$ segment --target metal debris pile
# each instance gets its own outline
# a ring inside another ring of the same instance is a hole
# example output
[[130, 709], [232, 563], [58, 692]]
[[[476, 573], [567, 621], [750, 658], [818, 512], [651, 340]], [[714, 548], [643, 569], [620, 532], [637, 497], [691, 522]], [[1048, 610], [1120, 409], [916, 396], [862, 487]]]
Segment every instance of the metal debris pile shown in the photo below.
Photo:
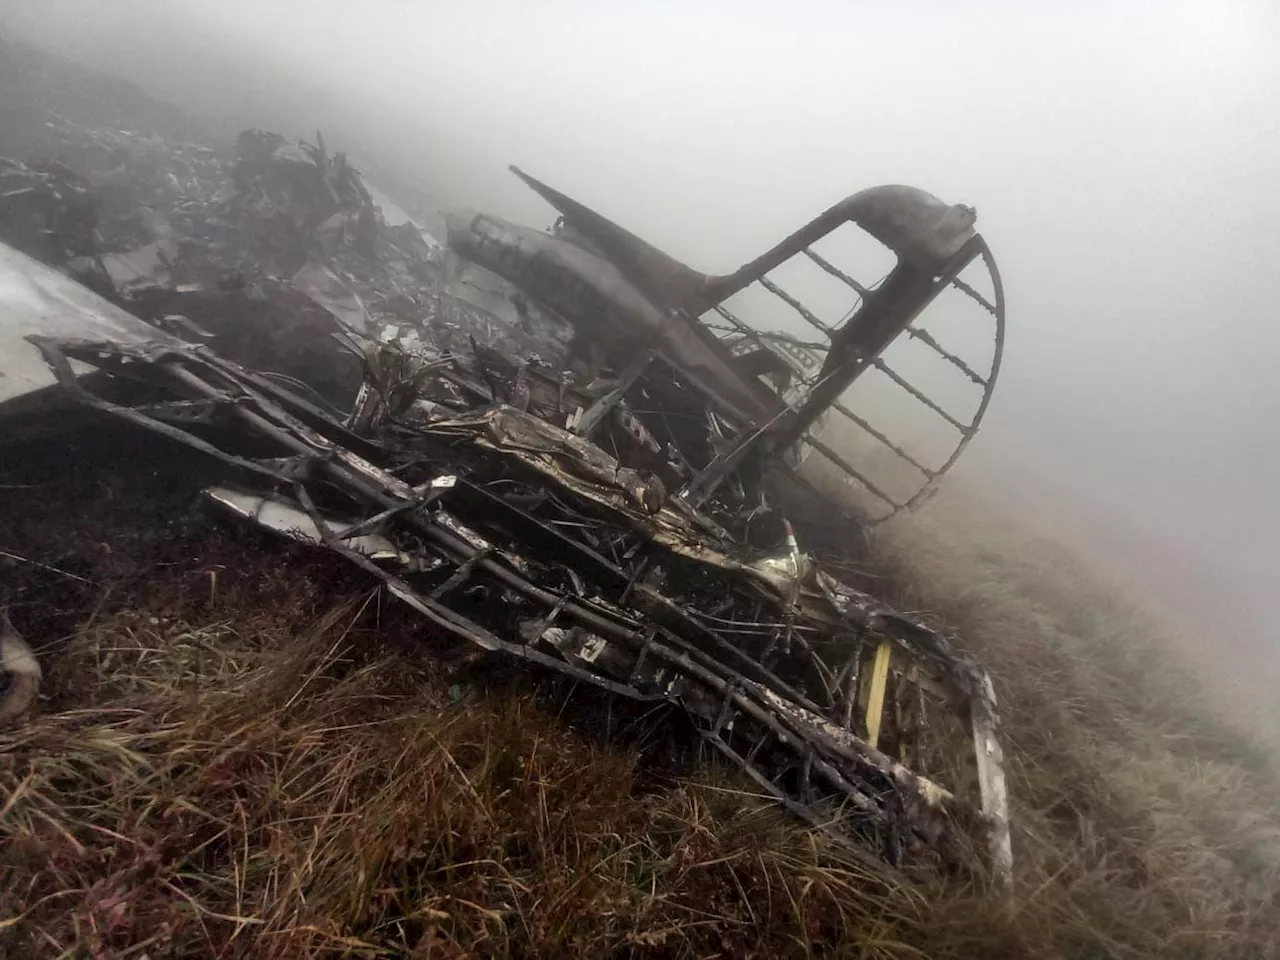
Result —
[[[450, 217], [447, 249], [408, 218], [392, 225], [351, 161], [326, 147], [248, 130], [233, 153], [79, 128], [67, 136], [119, 165], [60, 193], [31, 168], [10, 167], [45, 196], [36, 234], [57, 241], [24, 249], [73, 277], [90, 261], [114, 305], [147, 322], [133, 327], [101, 305], [61, 298], [63, 322], [46, 329], [0, 312], [0, 325], [20, 323], [58, 395], [212, 457], [205, 499], [229, 515], [334, 553], [367, 573], [437, 628], [470, 644], [637, 701], [673, 701], [690, 714], [705, 741], [797, 816], [846, 843], [891, 863], [966, 860], [969, 831], [986, 833], [995, 872], [1007, 875], [1011, 853], [991, 682], [949, 637], [875, 599], [852, 575], [866, 518], [817, 489], [798, 465], [809, 448], [843, 461], [814, 431], [856, 377], [881, 363], [880, 354], [917, 316], [973, 262], [994, 268], [968, 208], [946, 206], [923, 192], [889, 187], [857, 194], [733, 275], [698, 274], [562, 194], [525, 177], [563, 216], [547, 234], [481, 215]], [[879, 285], [852, 284], [858, 302], [844, 325], [825, 324], [767, 275], [844, 222], [858, 224], [897, 253], [900, 265]], [[733, 291], [758, 282], [820, 326], [822, 342], [754, 331], [722, 305]], [[98, 190], [91, 250], [62, 238], [63, 204], [82, 204]], [[48, 268], [7, 257], [0, 265], [50, 292], [59, 286]], [[982, 381], [982, 406], [959, 446], [972, 435], [994, 381], [1004, 314], [995, 278], [996, 362]], [[727, 330], [698, 319], [708, 313], [730, 321]]]
[[556, 356], [569, 333], [562, 325], [517, 323], [477, 308], [446, 290], [444, 246], [400, 211], [391, 223], [345, 153], [329, 151], [319, 133], [314, 144], [255, 129], [243, 132], [231, 150], [61, 122], [62, 156], [87, 172], [76, 174], [61, 160], [41, 160], [30, 166], [6, 160], [0, 172], [0, 239], [68, 274], [142, 318], [184, 336], [197, 336], [249, 364], [292, 375], [317, 371], [316, 350], [325, 353], [320, 388], [330, 402], [349, 403], [360, 383], [359, 371], [334, 339], [348, 334], [396, 342], [413, 350], [466, 350], [471, 336], [531, 354]]
[[112, 286], [98, 255], [101, 240], [97, 233], [100, 199], [88, 181], [56, 161], [35, 162], [29, 165], [12, 159], [0, 158], [0, 239], [42, 261], [58, 266], [98, 292], [111, 292]]

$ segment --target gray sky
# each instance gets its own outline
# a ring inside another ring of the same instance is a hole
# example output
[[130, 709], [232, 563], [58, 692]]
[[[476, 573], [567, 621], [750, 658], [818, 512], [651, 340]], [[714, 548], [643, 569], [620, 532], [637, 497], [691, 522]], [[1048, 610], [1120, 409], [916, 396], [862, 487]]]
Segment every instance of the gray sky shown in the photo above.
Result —
[[[1279, 640], [1268, 619], [1280, 610], [1280, 524], [1274, 498], [1280, 487], [1280, 316], [1280, 6], [1272, 2], [1135, 3], [961, 2], [635, 2], [472, 0], [465, 2], [198, 0], [0, 1], [0, 23], [235, 119], [353, 138], [352, 152], [389, 156], [440, 195], [540, 226], [552, 219], [548, 209], [504, 169], [513, 161], [700, 268], [720, 272], [750, 258], [839, 198], [876, 183], [913, 183], [949, 201], [973, 204], [1005, 277], [1011, 324], [1002, 382], [985, 428], [963, 463], [966, 475], [1094, 535], [1159, 598], [1269, 648]], [[1223, 586], [1192, 599], [1179, 578]], [[1176, 554], [1181, 574], [1159, 565]]]

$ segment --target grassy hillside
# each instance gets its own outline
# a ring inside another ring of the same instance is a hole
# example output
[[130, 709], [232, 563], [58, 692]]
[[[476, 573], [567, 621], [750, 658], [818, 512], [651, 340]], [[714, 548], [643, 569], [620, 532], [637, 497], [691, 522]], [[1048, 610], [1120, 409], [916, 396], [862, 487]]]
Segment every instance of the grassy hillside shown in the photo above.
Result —
[[1189, 957], [1268, 957], [1280, 954], [1280, 832], [1270, 760], [1244, 737], [1214, 722], [1196, 683], [1173, 668], [1160, 629], [1061, 550], [1004, 524], [954, 495], [879, 535], [887, 594], [959, 628], [998, 679], [1014, 808], [1017, 884], [1014, 908], [928, 876], [909, 887], [866, 872], [716, 770], [680, 776], [569, 721], [573, 691], [476, 681], [421, 653], [420, 627], [356, 583], [335, 580], [297, 553], [287, 562], [236, 540], [211, 542], [203, 568], [153, 577], [122, 612], [92, 618], [46, 654], [50, 698], [35, 721], [0, 736], [0, 956], [514, 956]]
[[1066, 550], [1003, 520], [991, 510], [955, 492], [944, 494], [919, 515], [892, 525], [880, 539], [889, 573], [886, 582], [898, 602], [941, 618], [959, 630], [996, 679], [1010, 778], [1019, 887], [1019, 925], [1031, 946], [1039, 936], [1041, 955], [1075, 957], [1259, 957], [1280, 955], [1280, 819], [1273, 757], [1258, 738], [1227, 726], [1212, 699], [1224, 694], [1201, 683], [1176, 662], [1169, 630]]

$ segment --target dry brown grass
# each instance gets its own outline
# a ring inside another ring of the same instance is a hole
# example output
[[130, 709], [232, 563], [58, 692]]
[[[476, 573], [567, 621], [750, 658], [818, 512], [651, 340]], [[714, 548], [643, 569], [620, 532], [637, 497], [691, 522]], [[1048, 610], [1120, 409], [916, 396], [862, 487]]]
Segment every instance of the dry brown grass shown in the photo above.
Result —
[[51, 681], [41, 713], [29, 725], [0, 732], [0, 957], [711, 956], [1262, 958], [1280, 954], [1280, 833], [1271, 760], [1246, 737], [1217, 722], [1200, 686], [1172, 664], [1160, 628], [1066, 553], [996, 519], [957, 496], [942, 496], [923, 513], [880, 533], [885, 591], [901, 604], [953, 624], [993, 671], [1000, 692], [1014, 812], [1017, 876], [1014, 910], [952, 880], [925, 877], [905, 888], [854, 864], [716, 770], [673, 783], [627, 751], [569, 725], [546, 693], [457, 678], [421, 650], [420, 626], [307, 555], [218, 540], [192, 549], [199, 562], [157, 576], [118, 613], [88, 618], [68, 641], [45, 653]]
[[[49, 712], [0, 735], [0, 931], [10, 956], [522, 956], [801, 956], [822, 952], [857, 957], [973, 956], [978, 944], [1001, 943], [1001, 929], [968, 910], [965, 892], [900, 888], [859, 866], [715, 771], [693, 782], [658, 784], [633, 757], [571, 730], [527, 692], [496, 692], [451, 681], [432, 661], [405, 653], [363, 653], [378, 623], [371, 596], [336, 597], [322, 616], [297, 623], [319, 600], [311, 590], [301, 605], [287, 574], [251, 592], [225, 588], [215, 610], [162, 582], [130, 610], [91, 623], [58, 656]], [[1017, 955], [1015, 941], [1005, 937], [1001, 954]]]
[[887, 564], [885, 585], [901, 603], [956, 627], [995, 677], [1000, 702], [1013, 809], [1020, 928], [1038, 931], [1045, 956], [1116, 957], [1270, 957], [1280, 955], [1280, 817], [1274, 759], [1256, 737], [1228, 726], [1213, 699], [1220, 695], [1180, 667], [1168, 630], [1115, 586], [1098, 580], [1087, 566], [1059, 545], [1012, 524], [954, 490], [917, 515], [891, 524], [879, 537], [880, 554]]

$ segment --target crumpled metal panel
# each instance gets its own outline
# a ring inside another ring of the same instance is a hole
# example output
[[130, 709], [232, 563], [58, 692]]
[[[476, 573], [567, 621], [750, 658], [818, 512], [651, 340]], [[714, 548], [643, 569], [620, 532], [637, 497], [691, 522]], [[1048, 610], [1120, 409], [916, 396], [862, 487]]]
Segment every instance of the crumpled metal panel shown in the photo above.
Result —
[[[4, 243], [0, 243], [0, 407], [54, 385], [56, 381], [40, 353], [26, 338], [31, 335], [107, 340], [138, 343], [163, 339], [164, 335], [138, 318], [115, 306], [69, 277]], [[77, 368], [83, 372], [89, 368], [81, 365]]]
[[774, 415], [782, 405], [764, 386], [739, 375], [731, 352], [686, 317], [661, 309], [639, 293], [611, 262], [556, 237], [483, 214], [449, 219], [449, 245], [461, 255], [495, 272], [567, 319], [586, 335], [609, 344], [620, 354], [660, 344], [663, 357], [744, 424]]
[[549, 483], [563, 486], [611, 511], [648, 538], [696, 562], [748, 578], [781, 602], [792, 602], [808, 616], [831, 622], [843, 616], [831, 603], [812, 563], [804, 560], [796, 570], [790, 555], [751, 555], [733, 542], [729, 535], [683, 500], [654, 490], [654, 478], [624, 466], [595, 444], [544, 420], [509, 407], [495, 407], [471, 417], [440, 419], [424, 429], [429, 433], [452, 437], [464, 437], [501, 455], [513, 457], [541, 473]]

